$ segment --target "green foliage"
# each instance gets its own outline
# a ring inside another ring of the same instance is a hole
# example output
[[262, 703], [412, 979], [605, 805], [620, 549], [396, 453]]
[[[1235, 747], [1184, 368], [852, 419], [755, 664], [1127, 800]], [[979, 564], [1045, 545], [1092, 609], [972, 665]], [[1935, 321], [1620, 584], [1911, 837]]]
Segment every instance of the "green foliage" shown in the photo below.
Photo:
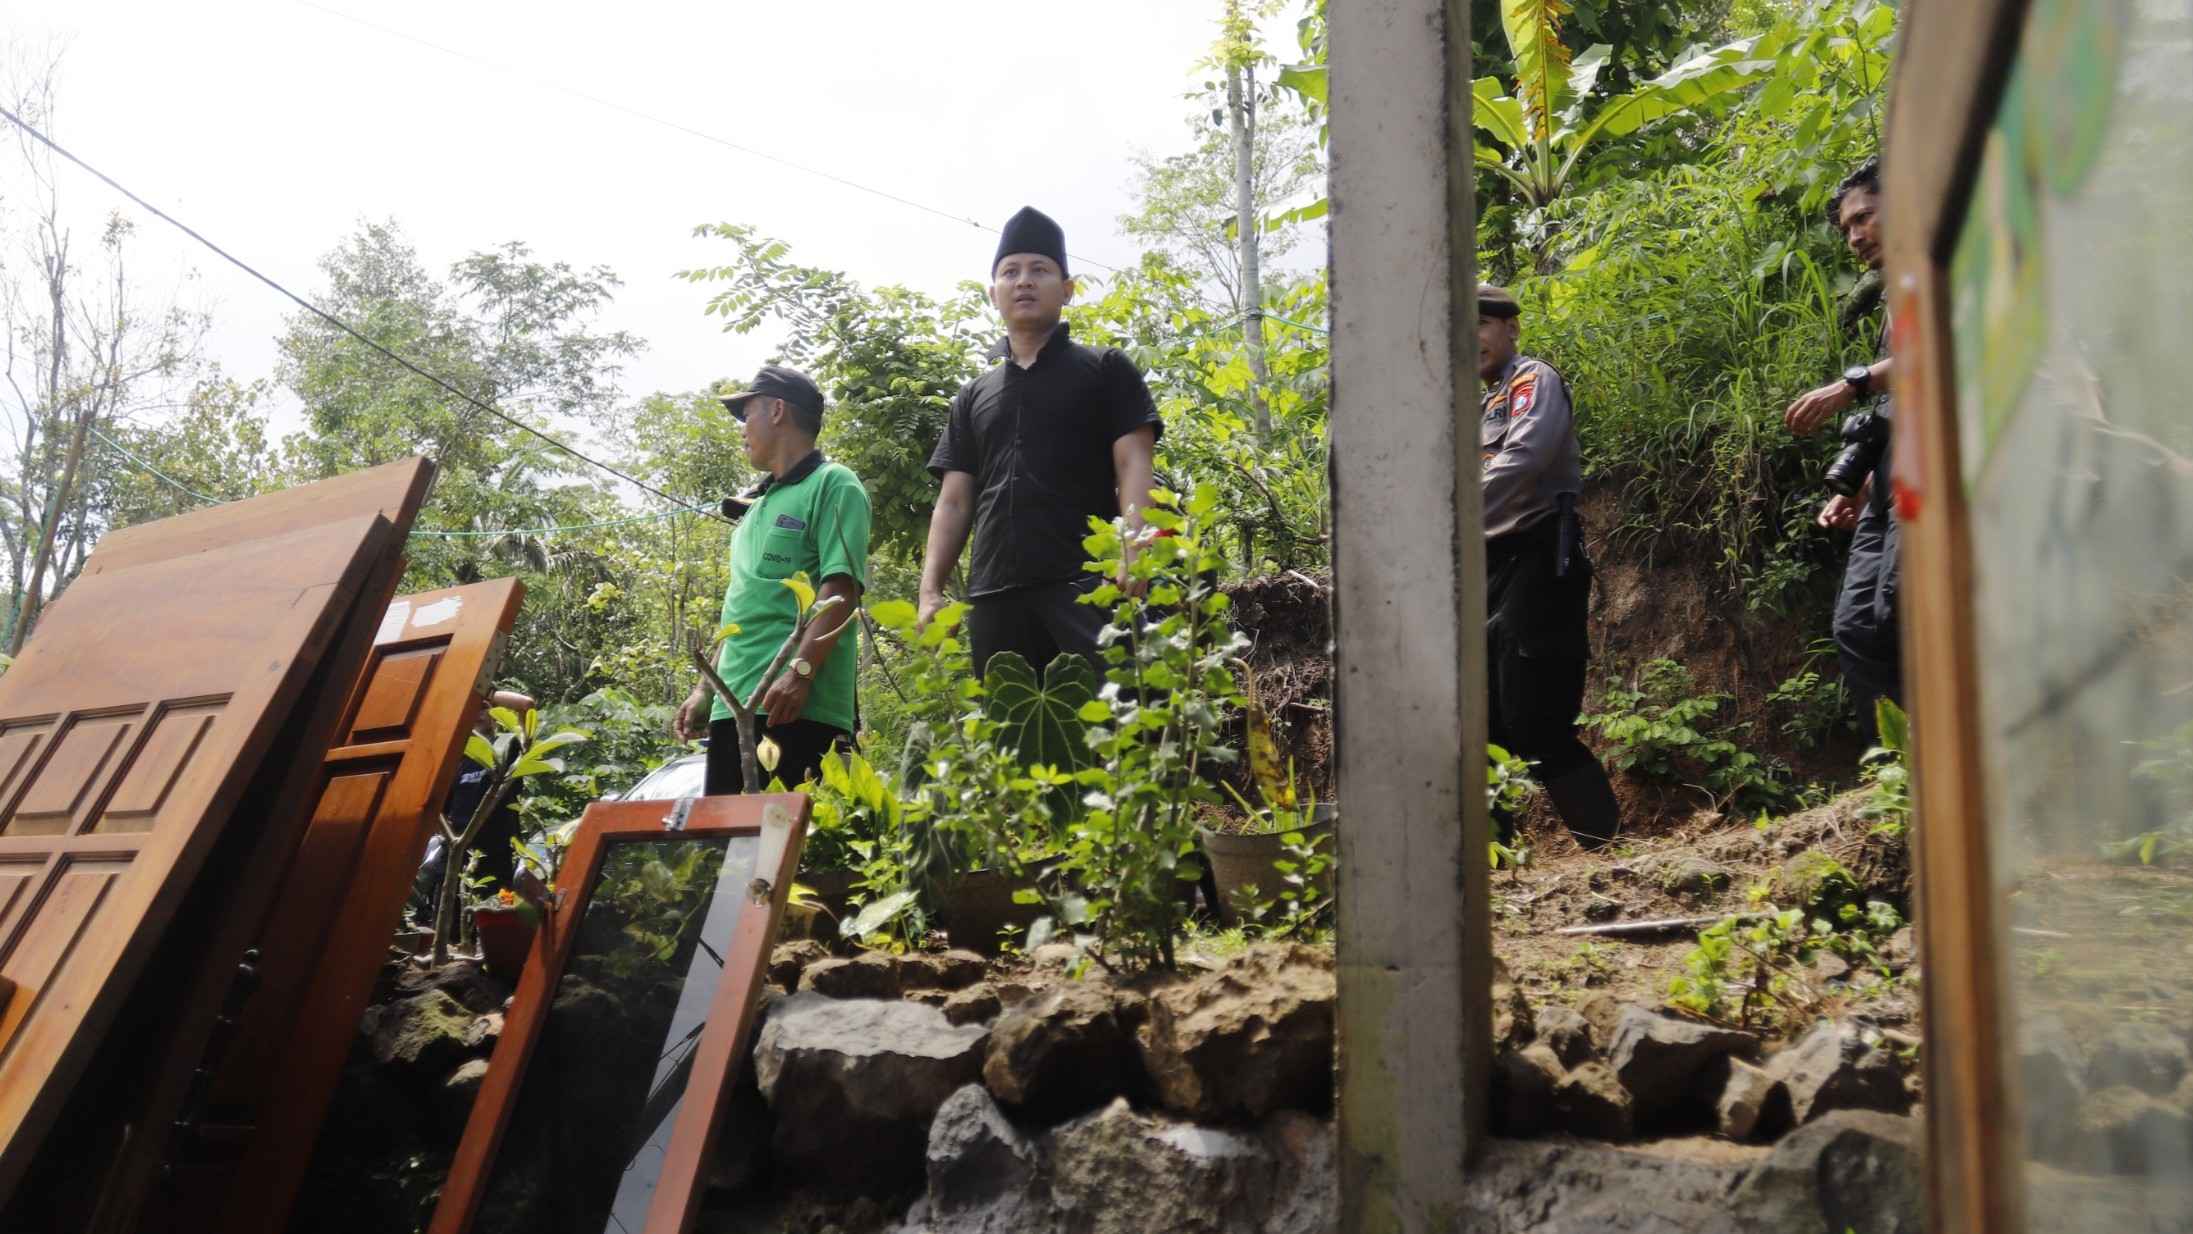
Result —
[[1153, 494], [1154, 508], [1142, 512], [1148, 531], [1132, 534], [1125, 519], [1099, 524], [1085, 542], [1092, 572], [1131, 583], [1104, 582], [1083, 600], [1107, 609], [1112, 619], [1100, 636], [1108, 683], [1082, 712], [1098, 762], [1073, 777], [1086, 791], [1084, 813], [1069, 825], [1059, 864], [1046, 875], [1045, 892], [1061, 928], [1089, 927], [1091, 949], [1104, 963], [1131, 968], [1174, 964], [1173, 943], [1181, 924], [1181, 885], [1199, 878], [1195, 809], [1219, 799], [1206, 773], [1213, 764], [1235, 762], [1239, 753], [1222, 743], [1226, 718], [1241, 701], [1232, 663], [1248, 645], [1226, 619], [1231, 600], [1215, 586], [1220, 559], [1207, 534], [1221, 497], [1217, 486], [1204, 484], [1184, 498], [1166, 489]]
[[999, 725], [999, 737], [1023, 763], [1047, 765], [1074, 773], [1095, 759], [1085, 739], [1087, 726], [1080, 713], [1096, 696], [1099, 686], [1096, 671], [1079, 656], [1058, 656], [1049, 663], [1040, 681], [1025, 659], [1011, 651], [994, 654], [985, 670], [984, 706], [989, 717]]
[[615, 977], [628, 978], [656, 971], [697, 939], [721, 875], [726, 848], [719, 844], [681, 844], [675, 860], [663, 860], [664, 845], [645, 843], [608, 845], [587, 912], [587, 928], [600, 929], [592, 919], [598, 914], [613, 920], [622, 937], [620, 945], [601, 952], [596, 962]]
[[1769, 901], [1765, 885], [1752, 889], [1750, 911], [1730, 915], [1700, 931], [1696, 947], [1684, 957], [1685, 973], [1670, 981], [1668, 1005], [1697, 1015], [1749, 1027], [1758, 1022], [1794, 1026], [1817, 1016], [1830, 993], [1812, 966], [1823, 951], [1841, 956], [1851, 965], [1850, 985], [1879, 987], [1891, 978], [1880, 947], [1904, 923], [1893, 907], [1879, 900], [1843, 904], [1828, 914], [1815, 914], [1802, 907], [1781, 907]]
[[1876, 702], [1876, 716], [1879, 744], [1867, 751], [1862, 760], [1865, 775], [1872, 785], [1861, 815], [1875, 821], [1875, 833], [1900, 836], [1908, 829], [1912, 814], [1911, 775], [1909, 766], [1910, 732], [1908, 717], [1895, 702], [1884, 697]]
[[2136, 861], [2142, 865], [2178, 865], [2193, 853], [2193, 723], [2184, 724], [2164, 735], [2132, 743], [2149, 756], [2133, 766], [2130, 780], [2150, 795], [2151, 806], [2142, 815], [2162, 818], [2161, 826], [2100, 844], [2102, 856], [2113, 861]]
[[1815, 669], [1807, 667], [1783, 681], [1766, 696], [1766, 703], [1785, 715], [1780, 729], [1800, 749], [1814, 749], [1840, 733], [1857, 731], [1857, 720], [1853, 714], [1849, 690], [1840, 679], [1824, 676]]
[[1717, 808], [1747, 809], [1777, 804], [1787, 798], [1787, 768], [1740, 748], [1734, 739], [1747, 733], [1749, 724], [1719, 725], [1713, 722], [1729, 696], [1717, 693], [1693, 694], [1690, 670], [1673, 660], [1657, 659], [1642, 665], [1631, 684], [1612, 683], [1600, 694], [1599, 711], [1582, 716], [1579, 721], [1612, 745], [1611, 766], [1670, 782], [1690, 783], [1707, 791]]
[[[541, 713], [533, 708], [520, 715], [508, 708], [494, 707], [488, 713], [496, 730], [493, 736], [471, 732], [464, 748], [465, 757], [488, 773], [483, 792], [470, 817], [461, 828], [444, 816], [439, 821], [445, 844], [445, 864], [435, 912], [433, 960], [436, 968], [446, 963], [457, 928], [457, 913], [475, 855], [471, 849], [481, 828], [496, 815], [520, 781], [531, 779], [550, 785], [566, 773], [565, 760], [554, 752], [588, 741], [590, 734], [569, 728], [543, 734]], [[520, 857], [536, 859], [521, 846]]]
[[828, 454], [860, 476], [871, 498], [871, 547], [876, 553], [916, 554], [923, 545], [937, 485], [925, 465], [947, 421], [950, 401], [960, 387], [979, 373], [991, 332], [979, 288], [967, 287], [944, 301], [896, 285], [868, 291], [842, 273], [792, 262], [788, 246], [736, 223], [696, 227], [696, 235], [728, 241], [735, 251], [726, 264], [680, 271], [679, 277], [697, 283], [722, 285], [707, 303], [706, 312], [724, 318], [726, 331], [746, 334], [773, 320], [787, 330], [782, 357], [812, 376], [829, 396], [820, 443]]

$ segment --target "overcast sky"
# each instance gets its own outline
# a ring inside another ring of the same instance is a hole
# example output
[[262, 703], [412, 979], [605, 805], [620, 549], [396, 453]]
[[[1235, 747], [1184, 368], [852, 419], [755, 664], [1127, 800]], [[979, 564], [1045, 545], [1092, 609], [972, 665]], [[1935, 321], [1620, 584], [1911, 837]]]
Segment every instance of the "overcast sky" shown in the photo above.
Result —
[[[995, 227], [1027, 202], [1059, 217], [1081, 264], [1125, 264], [1134, 254], [1114, 220], [1132, 206], [1133, 154], [1186, 149], [1187, 91], [1214, 35], [1219, 0], [1105, 0], [1074, 4], [987, 0], [578, 4], [495, 0], [235, 0], [195, 4], [130, 0], [0, 0], [6, 42], [22, 49], [56, 37], [64, 48], [56, 140], [280, 281], [309, 295], [320, 288], [316, 261], [364, 219], [396, 219], [437, 275], [470, 250], [523, 239], [540, 258], [612, 267], [626, 283], [603, 326], [633, 330], [649, 347], [627, 367], [626, 391], [684, 390], [753, 370], [769, 341], [725, 335], [699, 311], [708, 289], [670, 278], [673, 271], [721, 259], [729, 245], [692, 238], [697, 223], [741, 221], [790, 243], [795, 259], [847, 271], [866, 284], [902, 283], [938, 292], [984, 273], [995, 239], [974, 227], [806, 174], [575, 96], [574, 90]], [[233, 377], [270, 375], [287, 302], [152, 219], [142, 219], [138, 266], [197, 273], [185, 294], [213, 309], [212, 354]], [[66, 172], [62, 190], [89, 228], [120, 200], [89, 177]], [[1268, 23], [1272, 51], [1293, 58], [1293, 18]]]

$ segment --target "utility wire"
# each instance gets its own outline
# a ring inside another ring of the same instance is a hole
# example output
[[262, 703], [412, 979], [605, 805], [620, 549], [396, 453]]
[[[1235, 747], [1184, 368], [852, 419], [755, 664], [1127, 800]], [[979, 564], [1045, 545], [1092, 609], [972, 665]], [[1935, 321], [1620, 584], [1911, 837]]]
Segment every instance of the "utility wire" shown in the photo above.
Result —
[[[415, 529], [409, 533], [410, 538], [464, 538], [518, 535], [546, 536], [559, 533], [607, 528], [655, 521], [686, 514], [709, 514], [708, 510], [699, 506], [685, 506], [680, 508], [621, 518], [580, 523], [494, 530], [437, 530]], [[231, 499], [216, 498], [198, 491], [167, 473], [93, 425], [89, 431], [102, 442], [141, 468], [152, 477], [206, 505], [228, 504]]]
[[102, 442], [142, 468], [152, 476], [181, 492], [207, 505], [225, 504], [224, 500], [201, 493], [162, 471], [156, 466], [92, 425], [89, 429], [92, 435]]
[[678, 498], [610, 464], [597, 460], [412, 362], [238, 258], [63, 147], [10, 110], [0, 106], [0, 115], [56, 154], [74, 164], [154, 216], [183, 232], [218, 256], [378, 354], [464, 402], [540, 440], [555, 449], [618, 478], [646, 492], [682, 508], [694, 508], [690, 502]]
[[[307, 0], [295, 0], [301, 6], [455, 58], [527, 78], [539, 86], [775, 164], [994, 235], [1002, 234], [1000, 229], [962, 215], [853, 180], [840, 175], [732, 141], [727, 138], [541, 76], [528, 74], [496, 61], [455, 48], [356, 15]], [[1119, 267], [1069, 253], [1072, 262], [1117, 274]]]

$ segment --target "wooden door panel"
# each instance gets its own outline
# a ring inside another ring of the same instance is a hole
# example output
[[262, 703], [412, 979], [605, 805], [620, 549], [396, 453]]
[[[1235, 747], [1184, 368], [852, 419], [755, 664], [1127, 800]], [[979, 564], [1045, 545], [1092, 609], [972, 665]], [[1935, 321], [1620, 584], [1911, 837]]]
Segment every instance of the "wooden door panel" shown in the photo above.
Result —
[[374, 651], [347, 704], [307, 832], [259, 937], [261, 984], [209, 1090], [207, 1120], [250, 1130], [239, 1158], [182, 1172], [171, 1228], [277, 1232], [284, 1229], [322, 1122], [438, 814], [461, 766], [466, 737], [523, 595], [522, 583], [507, 579], [397, 599], [381, 624]]
[[[117, 533], [97, 549], [82, 575], [48, 606], [17, 663], [0, 681], [0, 774], [7, 777], [5, 805], [0, 805], [0, 866], [39, 870], [20, 886], [0, 946], [0, 976], [17, 986], [0, 1013], [0, 1201], [6, 1200], [252, 781], [366, 582], [394, 561], [402, 536], [382, 511], [394, 511], [408, 524], [433, 470], [415, 459], [344, 486], [346, 506], [306, 487]], [[236, 528], [264, 533], [238, 540]]]

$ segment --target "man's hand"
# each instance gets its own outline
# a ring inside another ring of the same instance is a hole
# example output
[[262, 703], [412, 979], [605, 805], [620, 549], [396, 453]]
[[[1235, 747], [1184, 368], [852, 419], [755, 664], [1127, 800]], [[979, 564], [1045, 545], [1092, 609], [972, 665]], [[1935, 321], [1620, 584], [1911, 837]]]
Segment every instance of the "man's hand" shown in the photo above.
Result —
[[1829, 530], [1850, 531], [1854, 529], [1858, 520], [1862, 503], [1861, 498], [1852, 498], [1836, 494], [1825, 504], [1816, 519], [1818, 525]]
[[1785, 428], [1799, 436], [1810, 434], [1835, 416], [1849, 409], [1855, 402], [1855, 393], [1847, 382], [1839, 380], [1831, 384], [1815, 389], [1801, 396], [1790, 404], [1784, 415]]
[[940, 592], [925, 592], [920, 594], [918, 601], [917, 632], [925, 630], [934, 617], [947, 603], [947, 598]]
[[712, 693], [706, 681], [696, 685], [676, 714], [672, 726], [673, 737], [681, 741], [692, 741], [707, 735], [710, 713], [712, 709]]
[[804, 710], [811, 690], [811, 680], [788, 670], [780, 675], [765, 694], [762, 700], [760, 710], [769, 726], [783, 726], [797, 721]]

